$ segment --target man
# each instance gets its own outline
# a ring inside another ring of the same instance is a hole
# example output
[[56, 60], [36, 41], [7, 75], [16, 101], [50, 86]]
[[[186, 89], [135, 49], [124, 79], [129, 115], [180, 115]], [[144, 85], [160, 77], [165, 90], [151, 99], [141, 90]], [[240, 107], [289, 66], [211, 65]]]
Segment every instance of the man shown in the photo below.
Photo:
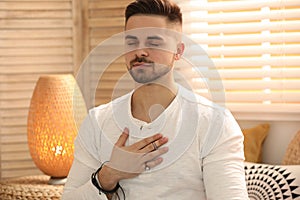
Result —
[[126, 51], [125, 58], [128, 71], [137, 84], [132, 92], [109, 103], [90, 110], [88, 115], [81, 127], [75, 143], [75, 152], [74, 161], [64, 190], [63, 199], [112, 199], [116, 198], [133, 200], [150, 199], [178, 200], [195, 199], [239, 199], [244, 200], [248, 198], [245, 181], [244, 170], [243, 137], [240, 129], [230, 112], [197, 95], [175, 83], [173, 73], [174, 63], [180, 59], [184, 51], [184, 45], [176, 33], [181, 32], [182, 18], [179, 6], [167, 0], [137, 0], [126, 7], [125, 42]]

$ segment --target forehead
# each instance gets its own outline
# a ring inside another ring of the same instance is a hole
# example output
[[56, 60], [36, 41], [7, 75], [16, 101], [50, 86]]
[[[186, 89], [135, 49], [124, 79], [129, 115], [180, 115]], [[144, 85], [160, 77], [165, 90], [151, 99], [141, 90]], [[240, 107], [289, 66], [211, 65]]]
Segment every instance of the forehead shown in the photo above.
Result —
[[167, 17], [158, 15], [152, 15], [138, 14], [130, 17], [127, 22], [125, 28], [125, 33], [126, 35], [131, 34], [139, 38], [147, 38], [147, 36], [151, 36], [158, 35], [163, 38], [176, 38], [176, 40], [180, 40], [181, 36], [181, 25], [179, 24], [174, 24], [170, 23], [167, 19]]
[[166, 17], [157, 15], [133, 15], [135, 16], [131, 16], [128, 20], [125, 27], [125, 30], [130, 30], [140, 28], [152, 27], [161, 28], [169, 28], [168, 26], [167, 19]]
[[125, 38], [134, 38], [132, 37], [126, 37], [127, 36], [133, 36], [137, 38], [135, 39], [146, 39], [153, 38], [153, 36], [156, 36], [165, 39], [176, 38], [176, 39], [180, 38], [181, 34], [181, 33], [176, 31], [172, 25], [168, 25], [168, 23], [166, 19], [166, 17], [155, 15], [136, 15], [129, 18], [126, 25]]

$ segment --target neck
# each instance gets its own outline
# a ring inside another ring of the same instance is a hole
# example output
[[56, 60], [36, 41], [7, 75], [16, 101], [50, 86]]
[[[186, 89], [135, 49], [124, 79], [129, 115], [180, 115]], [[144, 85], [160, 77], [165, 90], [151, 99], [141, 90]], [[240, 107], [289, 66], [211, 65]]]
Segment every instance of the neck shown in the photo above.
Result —
[[153, 83], [147, 84], [143, 85], [135, 90], [132, 96], [131, 105], [132, 116], [138, 119], [149, 123], [155, 120], [170, 104], [174, 99], [177, 93], [177, 87], [175, 84], [171, 84], [171, 85], [167, 87], [163, 85]]

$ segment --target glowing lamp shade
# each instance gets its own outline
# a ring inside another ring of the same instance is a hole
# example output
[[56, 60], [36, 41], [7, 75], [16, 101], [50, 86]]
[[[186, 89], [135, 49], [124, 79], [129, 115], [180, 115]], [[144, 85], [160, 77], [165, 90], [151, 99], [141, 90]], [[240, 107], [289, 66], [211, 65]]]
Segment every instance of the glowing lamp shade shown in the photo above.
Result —
[[78, 129], [86, 114], [86, 106], [80, 90], [74, 78], [71, 74], [66, 74], [62, 75], [57, 75], [41, 76], [38, 81], [35, 87], [31, 101], [28, 117], [27, 132], [29, 149], [32, 158], [37, 167], [45, 174], [51, 176], [51, 180], [57, 180], [65, 178], [68, 174], [73, 160], [74, 145], [73, 145]]

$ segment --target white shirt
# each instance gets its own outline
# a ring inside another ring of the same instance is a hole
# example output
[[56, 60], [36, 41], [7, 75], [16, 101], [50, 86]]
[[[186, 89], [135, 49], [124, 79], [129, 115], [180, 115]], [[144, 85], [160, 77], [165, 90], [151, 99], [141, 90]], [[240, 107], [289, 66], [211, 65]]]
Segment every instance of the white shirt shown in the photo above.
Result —
[[194, 94], [180, 85], [176, 97], [163, 113], [151, 123], [147, 123], [134, 118], [131, 113], [131, 100], [132, 92], [109, 103], [92, 109], [82, 125], [75, 141], [75, 148], [74, 161], [64, 189], [63, 199], [107, 199], [104, 194], [99, 195], [98, 189], [91, 184], [91, 174], [98, 169], [102, 162], [109, 160], [113, 146], [126, 126], [129, 130], [128, 145], [159, 132], [169, 138], [168, 146], [170, 150], [163, 156], [164, 162], [147, 172], [145, 172], [134, 178], [119, 181], [126, 194], [126, 200], [147, 200], [151, 199], [176, 200], [199, 199], [219, 200], [236, 199], [243, 200], [248, 199], [245, 180], [243, 142], [243, 135], [237, 123], [229, 111], [200, 96]]

